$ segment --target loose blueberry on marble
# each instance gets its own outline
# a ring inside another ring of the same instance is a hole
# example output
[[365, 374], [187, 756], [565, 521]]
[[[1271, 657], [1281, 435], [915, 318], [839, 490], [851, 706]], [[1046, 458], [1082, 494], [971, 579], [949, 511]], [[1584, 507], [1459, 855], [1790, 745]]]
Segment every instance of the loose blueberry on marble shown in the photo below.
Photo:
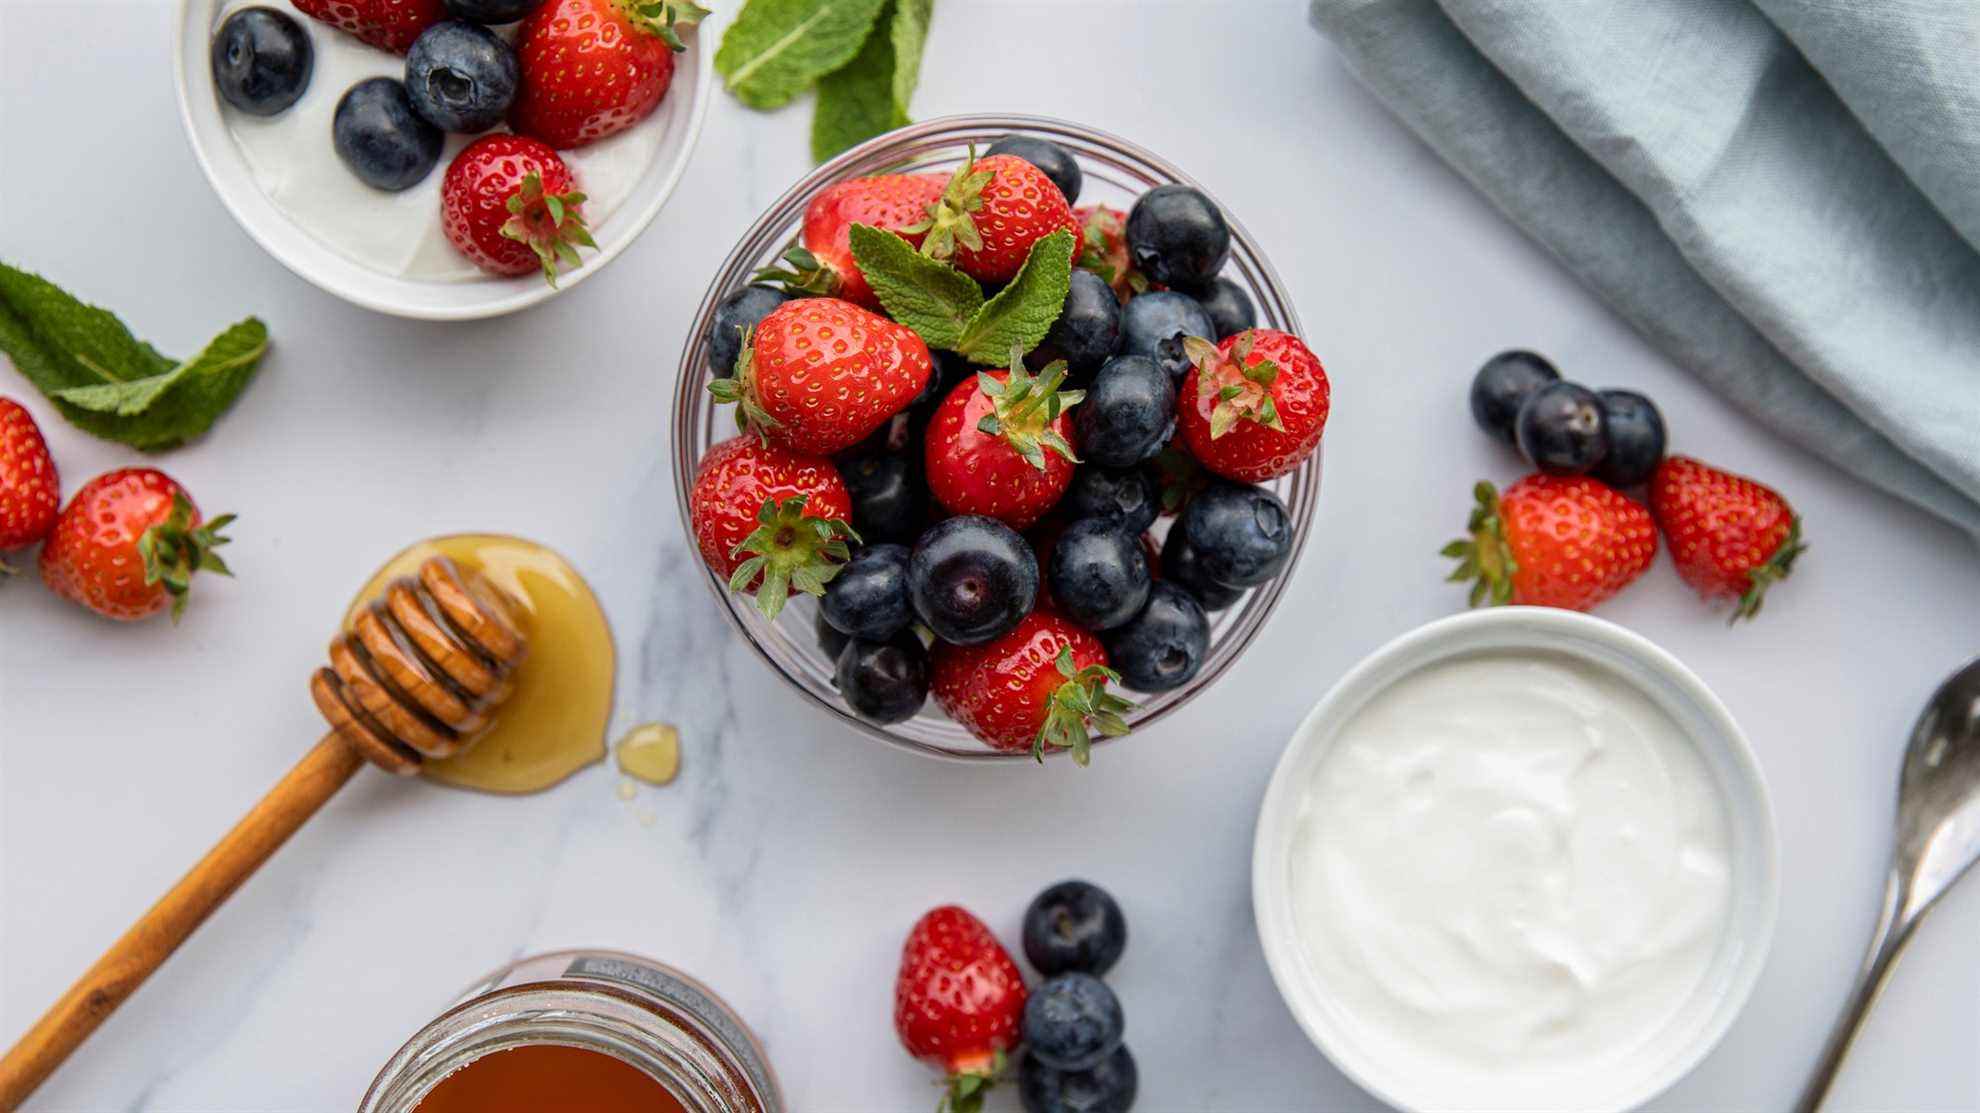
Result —
[[299, 22], [284, 12], [258, 6], [234, 11], [222, 24], [210, 46], [210, 63], [217, 91], [231, 105], [254, 116], [273, 116], [292, 106], [307, 89], [313, 70], [313, 44]]
[[1183, 529], [1177, 527], [1170, 530], [1161, 550], [1160, 568], [1163, 579], [1175, 582], [1189, 591], [1206, 611], [1212, 612], [1228, 608], [1242, 597], [1244, 589], [1217, 583], [1204, 573], [1195, 552], [1189, 545]]
[[1150, 358], [1163, 370], [1179, 382], [1188, 371], [1190, 363], [1181, 343], [1184, 336], [1209, 337], [1215, 326], [1200, 304], [1188, 295], [1174, 291], [1155, 291], [1133, 297], [1121, 311], [1121, 353]]
[[514, 49], [505, 39], [479, 24], [450, 19], [433, 25], [420, 35], [408, 52], [404, 79], [413, 108], [426, 120], [445, 131], [468, 134], [481, 132], [503, 121], [517, 93], [520, 69]]
[[1135, 1061], [1124, 1044], [1093, 1068], [1082, 1072], [1064, 1072], [1044, 1065], [1034, 1055], [1026, 1054], [1019, 1066], [1019, 1093], [1025, 1113], [1127, 1113], [1135, 1101], [1138, 1087], [1138, 1074]]
[[733, 375], [735, 365], [741, 353], [741, 338], [744, 330], [754, 329], [770, 312], [791, 298], [790, 294], [765, 284], [749, 284], [731, 293], [718, 303], [704, 337], [709, 370], [714, 377], [727, 378]]
[[1167, 579], [1154, 582], [1146, 606], [1131, 621], [1101, 635], [1112, 665], [1121, 675], [1125, 687], [1142, 692], [1161, 692], [1177, 688], [1195, 677], [1203, 665], [1209, 646], [1210, 629], [1207, 614], [1192, 593]]
[[1059, 610], [1088, 630], [1101, 631], [1122, 625], [1138, 614], [1150, 595], [1151, 571], [1139, 536], [1101, 519], [1082, 519], [1071, 523], [1061, 532], [1052, 547], [1047, 582]]
[[1197, 494], [1184, 510], [1178, 528], [1182, 530], [1204, 578], [1229, 587], [1251, 587], [1270, 579], [1283, 567], [1292, 547], [1293, 531], [1284, 503], [1273, 492], [1261, 487], [1219, 481]]
[[912, 550], [909, 568], [909, 592], [918, 616], [938, 638], [956, 645], [981, 645], [1013, 630], [1032, 608], [1038, 592], [1040, 573], [1035, 553], [1020, 535], [1000, 521], [983, 516], [963, 515], [941, 521], [924, 532]]
[[1111, 468], [1127, 468], [1154, 458], [1170, 440], [1176, 425], [1176, 380], [1146, 356], [1121, 356], [1108, 360], [1095, 375], [1082, 403], [1073, 410], [1081, 460]]
[[1218, 277], [1196, 298], [1213, 323], [1212, 338], [1219, 340], [1255, 327], [1257, 322], [1256, 310], [1249, 296], [1242, 287], [1226, 278]]
[[1635, 487], [1647, 483], [1665, 453], [1666, 431], [1660, 412], [1651, 400], [1639, 393], [1618, 389], [1599, 391], [1609, 445], [1607, 454], [1592, 474], [1601, 481], [1617, 488]]
[[452, 18], [485, 25], [499, 25], [520, 21], [541, 4], [543, 0], [444, 0], [446, 10]]
[[1069, 204], [1075, 203], [1083, 187], [1083, 174], [1075, 159], [1061, 147], [1049, 141], [1029, 136], [1011, 135], [999, 140], [984, 152], [985, 157], [996, 155], [1012, 155], [1035, 166], [1057, 185]]
[[1138, 534], [1152, 525], [1158, 513], [1158, 493], [1155, 481], [1144, 468], [1110, 469], [1089, 464], [1079, 466], [1056, 509], [1067, 518], [1076, 519], [1088, 518], [1110, 521], [1130, 533]]
[[1472, 414], [1479, 427], [1510, 444], [1515, 443], [1515, 421], [1521, 407], [1534, 391], [1560, 379], [1559, 371], [1545, 358], [1531, 351], [1513, 350], [1500, 353], [1483, 364], [1475, 375], [1470, 390], [1469, 401]]
[[395, 192], [407, 189], [421, 181], [437, 163], [445, 140], [442, 131], [415, 113], [402, 82], [388, 77], [375, 77], [357, 83], [341, 97], [333, 115], [332, 142], [339, 157], [358, 178], [378, 189]]
[[1193, 291], [1207, 287], [1223, 267], [1231, 251], [1231, 237], [1225, 218], [1214, 202], [1198, 190], [1181, 184], [1164, 184], [1148, 190], [1135, 202], [1126, 222], [1126, 239], [1135, 268], [1155, 284]]
[[1104, 974], [1119, 960], [1127, 943], [1127, 924], [1118, 903], [1101, 887], [1082, 880], [1065, 880], [1047, 887], [1030, 902], [1022, 922], [1022, 948], [1031, 965], [1046, 977], [1074, 971], [1099, 976]]
[[1521, 451], [1538, 470], [1551, 475], [1583, 475], [1603, 462], [1609, 449], [1606, 418], [1600, 396], [1578, 384], [1564, 381], [1549, 383], [1536, 389], [1522, 405], [1515, 422], [1516, 441]]
[[900, 544], [873, 544], [856, 551], [827, 585], [819, 607], [827, 622], [849, 635], [871, 641], [884, 641], [905, 630], [914, 619], [907, 589], [908, 549]]
[[1082, 378], [1096, 371], [1116, 350], [1120, 341], [1121, 307], [1110, 286], [1098, 276], [1088, 271], [1076, 269], [1070, 274], [1070, 285], [1060, 315], [1050, 328], [1044, 343], [1051, 353], [1067, 361], [1069, 373]]
[[835, 683], [848, 706], [863, 719], [882, 725], [899, 722], [913, 716], [924, 704], [930, 687], [927, 651], [912, 632], [903, 632], [883, 642], [854, 637], [839, 655], [835, 671]]
[[1032, 993], [1026, 1002], [1021, 1027], [1023, 1042], [1041, 1065], [1063, 1071], [1084, 1071], [1093, 1068], [1120, 1046], [1124, 1032], [1124, 1015], [1118, 1000], [1105, 983], [1090, 974], [1074, 972], [1054, 976]]
[[852, 502], [852, 527], [867, 542], [888, 542], [904, 545], [911, 544], [919, 535], [926, 521], [926, 488], [919, 475], [918, 453], [880, 449], [841, 456], [837, 465]]

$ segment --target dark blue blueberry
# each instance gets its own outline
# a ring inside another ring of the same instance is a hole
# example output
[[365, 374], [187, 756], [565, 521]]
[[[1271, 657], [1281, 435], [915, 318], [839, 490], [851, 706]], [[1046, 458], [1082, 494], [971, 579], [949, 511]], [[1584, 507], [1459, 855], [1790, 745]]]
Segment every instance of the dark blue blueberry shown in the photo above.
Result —
[[1089, 271], [1075, 269], [1070, 276], [1070, 286], [1059, 317], [1053, 324], [1044, 342], [1052, 354], [1067, 361], [1070, 373], [1082, 376], [1091, 373], [1116, 351], [1120, 339], [1121, 305], [1105, 281]]
[[1093, 518], [1110, 521], [1131, 533], [1138, 534], [1152, 525], [1158, 513], [1158, 494], [1155, 481], [1145, 468], [1114, 470], [1083, 464], [1076, 471], [1055, 511], [1071, 519]]
[[731, 377], [741, 352], [741, 338], [744, 330], [753, 329], [773, 310], [792, 298], [788, 293], [768, 285], [750, 284], [735, 291], [718, 303], [704, 337], [709, 370], [715, 378]]
[[375, 77], [357, 83], [340, 99], [333, 117], [333, 145], [340, 158], [355, 175], [373, 187], [388, 191], [402, 191], [420, 182], [439, 161], [445, 134], [414, 112], [403, 83], [388, 77]]
[[444, 5], [451, 18], [487, 25], [499, 25], [520, 21], [541, 4], [542, 0], [444, 0]]
[[1011, 135], [999, 140], [985, 151], [985, 157], [996, 155], [1012, 155], [1035, 166], [1057, 185], [1069, 204], [1075, 203], [1083, 187], [1083, 175], [1077, 163], [1069, 153], [1057, 145], [1046, 140], [1022, 135]]
[[1159, 692], [1174, 689], [1193, 679], [1200, 670], [1208, 651], [1210, 634], [1208, 616], [1193, 594], [1167, 579], [1155, 581], [1146, 606], [1132, 621], [1102, 635], [1111, 666], [1121, 674], [1125, 687], [1142, 692]]
[[1209, 316], [1193, 297], [1174, 291], [1156, 291], [1133, 297], [1122, 310], [1121, 348], [1122, 354], [1148, 357], [1179, 382], [1191, 367], [1181, 341], [1185, 335], [1210, 339], [1215, 327]]
[[980, 645], [1008, 633], [1031, 611], [1039, 588], [1039, 570], [1035, 553], [1020, 535], [1000, 521], [982, 516], [966, 515], [948, 518], [925, 531], [912, 549], [909, 570], [910, 597], [920, 618], [938, 638], [956, 645]]
[[856, 552], [827, 585], [820, 607], [828, 623], [853, 637], [873, 641], [884, 641], [906, 629], [914, 618], [907, 590], [908, 548], [898, 544], [869, 544]]
[[1470, 389], [1470, 408], [1475, 421], [1484, 430], [1511, 444], [1516, 443], [1514, 425], [1521, 406], [1539, 388], [1560, 379], [1559, 372], [1543, 357], [1530, 351], [1514, 350], [1500, 353], [1483, 364], [1475, 376]]
[[1176, 380], [1146, 356], [1118, 356], [1104, 363], [1087, 389], [1086, 397], [1073, 411], [1081, 460], [1107, 467], [1127, 468], [1153, 458], [1165, 447], [1174, 432], [1176, 417]]
[[918, 537], [926, 521], [926, 496], [916, 453], [883, 450], [845, 455], [838, 460], [838, 469], [851, 497], [854, 530], [868, 543], [910, 544]]
[[1129, 214], [1125, 232], [1131, 259], [1136, 269], [1154, 283], [1186, 290], [1202, 290], [1219, 274], [1231, 251], [1231, 233], [1222, 213], [1209, 198], [1196, 189], [1178, 184], [1165, 184], [1149, 190], [1138, 199]]
[[1284, 504], [1273, 492], [1261, 487], [1219, 481], [1195, 495], [1183, 512], [1178, 526], [1195, 555], [1198, 569], [1210, 581], [1232, 587], [1248, 587], [1260, 584], [1278, 573], [1289, 555], [1294, 531]]
[[815, 631], [818, 645], [826, 657], [836, 662], [842, 651], [851, 640], [849, 636], [832, 627], [825, 617], [821, 608], [815, 619]]
[[1082, 519], [1071, 523], [1060, 533], [1052, 549], [1047, 582], [1059, 609], [1069, 618], [1090, 630], [1101, 631], [1122, 625], [1139, 613], [1148, 598], [1151, 582], [1150, 567], [1139, 536], [1103, 519]]
[[1074, 972], [1053, 976], [1027, 998], [1021, 1024], [1022, 1041], [1041, 1065], [1063, 1071], [1084, 1071], [1095, 1067], [1121, 1045], [1124, 1029], [1124, 1015], [1118, 999], [1102, 980], [1089, 974]]
[[479, 24], [450, 19], [428, 27], [411, 46], [406, 58], [405, 85], [414, 110], [443, 131], [471, 134], [483, 131], [503, 121], [517, 92], [520, 68], [514, 49], [505, 39]]
[[1022, 922], [1022, 947], [1031, 965], [1046, 977], [1070, 971], [1102, 976], [1118, 961], [1127, 943], [1127, 925], [1120, 907], [1106, 891], [1087, 881], [1065, 880], [1046, 888], [1029, 904]]
[[1514, 425], [1518, 448], [1537, 469], [1551, 475], [1580, 475], [1600, 465], [1609, 449], [1605, 415], [1600, 397], [1580, 384], [1562, 381], [1545, 384], [1532, 392], [1520, 408]]
[[1179, 527], [1170, 529], [1161, 552], [1161, 574], [1164, 579], [1175, 582], [1189, 590], [1206, 611], [1214, 612], [1229, 607], [1242, 597], [1244, 589], [1224, 585], [1211, 580], [1203, 573], [1194, 550], [1188, 545], [1184, 530]]
[[848, 706], [861, 717], [877, 724], [897, 723], [913, 716], [925, 702], [929, 686], [929, 667], [926, 649], [912, 632], [905, 632], [883, 642], [854, 637], [838, 656], [834, 680]]
[[217, 91], [230, 105], [255, 116], [273, 116], [293, 105], [307, 89], [313, 70], [313, 44], [297, 20], [275, 9], [257, 7], [238, 10], [225, 19], [210, 46], [210, 64]]
[[1619, 489], [1646, 484], [1665, 454], [1666, 432], [1660, 412], [1646, 396], [1632, 391], [1612, 389], [1600, 392], [1609, 446], [1606, 457], [1593, 473], [1601, 481]]
[[1220, 277], [1212, 282], [1209, 287], [1198, 295], [1198, 300], [1212, 322], [1215, 334], [1210, 338], [1219, 340], [1255, 327], [1257, 322], [1255, 307], [1244, 289], [1228, 279]]
[[1135, 1061], [1124, 1044], [1093, 1068], [1082, 1072], [1064, 1072], [1045, 1066], [1032, 1055], [1024, 1055], [1019, 1067], [1019, 1091], [1025, 1113], [1127, 1113], [1135, 1101], [1138, 1087], [1138, 1073]]

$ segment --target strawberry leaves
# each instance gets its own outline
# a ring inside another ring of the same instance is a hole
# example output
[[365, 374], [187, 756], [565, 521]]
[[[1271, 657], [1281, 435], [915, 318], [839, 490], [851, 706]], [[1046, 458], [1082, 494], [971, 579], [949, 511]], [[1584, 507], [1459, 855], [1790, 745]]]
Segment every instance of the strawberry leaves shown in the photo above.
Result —
[[819, 597], [850, 555], [847, 539], [858, 541], [858, 535], [846, 521], [805, 515], [808, 496], [801, 494], [781, 502], [767, 497], [757, 515], [759, 527], [735, 545], [730, 555], [752, 554], [735, 568], [728, 583], [730, 591], [754, 594], [758, 610], [773, 622], [784, 607], [792, 590]]
[[709, 380], [706, 386], [717, 404], [737, 404], [736, 421], [739, 430], [756, 435], [761, 442], [768, 443], [768, 431], [781, 428], [783, 424], [765, 409], [757, 392], [754, 359], [754, 329], [742, 330], [740, 351], [732, 377]]
[[694, 26], [711, 13], [710, 9], [688, 0], [635, 0], [628, 8], [628, 13], [651, 33], [657, 36], [675, 53], [684, 52], [688, 47], [677, 32], [680, 25]]
[[1043, 472], [1047, 465], [1045, 453], [1048, 449], [1077, 464], [1078, 459], [1069, 443], [1051, 427], [1060, 414], [1085, 399], [1084, 390], [1058, 391], [1068, 372], [1065, 360], [1052, 361], [1036, 378], [1025, 370], [1022, 350], [1011, 349], [1008, 377], [1001, 380], [988, 372], [978, 372], [976, 388], [993, 402], [992, 410], [978, 421], [977, 429], [984, 433], [1000, 437], [1032, 467]]
[[848, 234], [855, 261], [889, 315], [916, 332], [930, 346], [957, 352], [978, 365], [995, 365], [1006, 360], [1013, 347], [1026, 354], [1042, 341], [1063, 309], [1070, 283], [1073, 236], [1066, 230], [1056, 231], [1034, 243], [1021, 270], [1003, 290], [986, 301], [977, 283], [950, 265], [919, 254], [904, 240], [890, 232], [855, 223]]
[[1467, 605], [1475, 607], [1489, 600], [1491, 605], [1505, 605], [1512, 601], [1514, 576], [1519, 566], [1506, 534], [1497, 490], [1490, 482], [1481, 481], [1474, 486], [1475, 503], [1466, 526], [1467, 536], [1450, 542], [1441, 551], [1440, 555], [1460, 562], [1447, 577], [1447, 582], [1471, 584]]
[[536, 254], [547, 282], [556, 288], [559, 264], [575, 268], [583, 263], [575, 248], [581, 246], [596, 249], [597, 245], [589, 231], [580, 209], [587, 196], [577, 190], [556, 195], [545, 192], [541, 175], [533, 171], [525, 176], [519, 188], [507, 199], [506, 208], [511, 215], [499, 230], [503, 237], [525, 244]]
[[174, 625], [179, 621], [186, 607], [191, 578], [195, 572], [206, 571], [232, 577], [231, 571], [214, 550], [230, 542], [219, 532], [237, 518], [232, 514], [222, 515], [197, 527], [192, 526], [193, 508], [183, 492], [174, 491], [171, 511], [166, 520], [145, 530], [136, 543], [143, 567], [144, 583], [161, 584], [172, 599], [171, 614]]
[[1076, 764], [1086, 766], [1090, 759], [1090, 732], [1096, 730], [1106, 737], [1118, 737], [1130, 732], [1122, 713], [1132, 709], [1134, 704], [1106, 690], [1107, 683], [1122, 680], [1118, 673], [1105, 665], [1090, 665], [1082, 669], [1076, 668], [1070, 643], [1061, 644], [1054, 666], [1064, 680], [1052, 693], [1047, 702], [1046, 715], [1033, 746], [1033, 757], [1042, 763], [1045, 748], [1052, 747], [1069, 749]]
[[1279, 374], [1278, 366], [1268, 358], [1249, 364], [1245, 362], [1251, 355], [1255, 335], [1246, 332], [1228, 358], [1210, 341], [1197, 337], [1185, 337], [1182, 342], [1186, 355], [1199, 370], [1199, 402], [1215, 399], [1209, 423], [1211, 438], [1215, 440], [1227, 434], [1239, 420], [1248, 420], [1279, 432], [1285, 432], [1271, 389]]

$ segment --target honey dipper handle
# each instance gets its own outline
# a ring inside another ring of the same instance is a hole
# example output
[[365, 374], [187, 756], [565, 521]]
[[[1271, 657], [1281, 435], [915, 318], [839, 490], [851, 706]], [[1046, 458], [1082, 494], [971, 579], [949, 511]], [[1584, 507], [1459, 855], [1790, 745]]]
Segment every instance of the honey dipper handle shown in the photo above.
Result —
[[332, 733], [321, 740], [186, 874], [73, 985], [0, 1060], [0, 1113], [11, 1113], [252, 874], [365, 764], [354, 750]]

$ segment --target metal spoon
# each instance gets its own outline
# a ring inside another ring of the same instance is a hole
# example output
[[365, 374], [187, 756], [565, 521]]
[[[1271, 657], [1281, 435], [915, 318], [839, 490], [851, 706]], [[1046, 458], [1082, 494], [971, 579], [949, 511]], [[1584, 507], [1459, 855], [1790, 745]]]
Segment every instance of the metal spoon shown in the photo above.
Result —
[[1890, 974], [1898, 956], [1925, 912], [1980, 858], [1980, 658], [1950, 677], [1936, 692], [1913, 729], [1904, 760], [1899, 791], [1895, 847], [1882, 910], [1872, 941], [1846, 1009], [1827, 1041], [1821, 1059], [1796, 1106], [1797, 1113], [1815, 1113], [1830, 1090], [1853, 1039]]

